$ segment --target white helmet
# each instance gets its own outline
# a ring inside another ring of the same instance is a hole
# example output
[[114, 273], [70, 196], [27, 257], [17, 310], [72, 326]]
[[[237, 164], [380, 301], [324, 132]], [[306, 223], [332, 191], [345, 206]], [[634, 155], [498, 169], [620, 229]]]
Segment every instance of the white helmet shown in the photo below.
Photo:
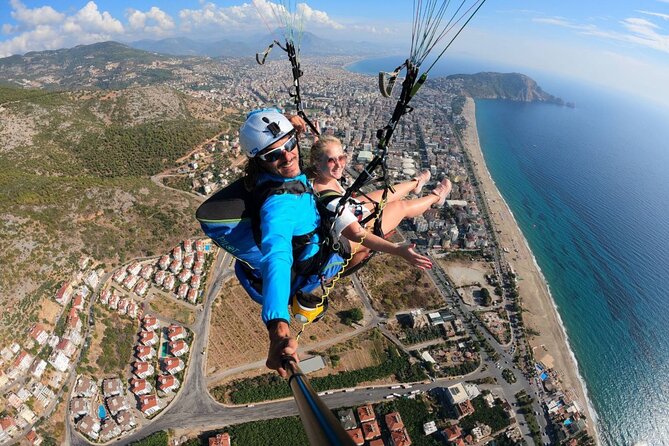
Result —
[[261, 151], [275, 142], [281, 139], [288, 134], [294, 132], [294, 127], [286, 117], [276, 108], [267, 108], [252, 111], [248, 114], [245, 123], [241, 126], [239, 140], [241, 148], [248, 157], [254, 157]]

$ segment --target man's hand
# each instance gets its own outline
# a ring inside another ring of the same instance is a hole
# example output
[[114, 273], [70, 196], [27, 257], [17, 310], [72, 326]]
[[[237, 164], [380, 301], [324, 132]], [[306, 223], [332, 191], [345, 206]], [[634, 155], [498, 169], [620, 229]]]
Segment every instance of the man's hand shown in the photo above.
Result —
[[307, 125], [303, 118], [297, 115], [285, 115], [287, 118], [291, 123], [295, 129], [297, 134], [305, 133], [307, 129]]
[[268, 324], [268, 330], [270, 343], [266, 366], [271, 369], [276, 370], [282, 377], [286, 377], [287, 373], [282, 364], [282, 360], [287, 356], [291, 356], [296, 362], [300, 362], [297, 353], [298, 344], [296, 339], [290, 336], [290, 329], [288, 324], [282, 320], [276, 322], [272, 321]]

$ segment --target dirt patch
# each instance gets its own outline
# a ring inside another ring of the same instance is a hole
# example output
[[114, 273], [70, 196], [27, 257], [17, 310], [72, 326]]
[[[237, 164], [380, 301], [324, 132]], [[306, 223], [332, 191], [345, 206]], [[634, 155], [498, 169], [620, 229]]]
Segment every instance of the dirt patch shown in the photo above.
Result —
[[195, 315], [191, 308], [188, 307], [183, 303], [167, 296], [163, 293], [155, 291], [151, 294], [154, 296], [149, 305], [152, 311], [153, 311], [168, 318], [176, 320], [180, 322], [184, 325], [188, 325], [192, 324], [195, 318]]
[[426, 273], [417, 268], [409, 267], [402, 259], [388, 255], [377, 255], [360, 271], [359, 275], [370, 295], [373, 306], [377, 311], [391, 315], [402, 310], [417, 308], [437, 308], [444, 305], [444, 299]]
[[[207, 358], [207, 373], [212, 374], [235, 367], [264, 359], [267, 353], [267, 331], [261, 319], [261, 307], [250, 299], [236, 279], [230, 279], [213, 306]], [[350, 291], [350, 282], [342, 279], [331, 295], [329, 310], [321, 321], [307, 327], [300, 340], [300, 345], [303, 349], [320, 348], [322, 343], [337, 342], [337, 337], [352, 332], [354, 328], [341, 324], [337, 313], [362, 306], [355, 294]], [[300, 330], [301, 324], [291, 322], [291, 332], [295, 334]], [[261, 372], [266, 373], [264, 366]]]
[[56, 322], [59, 315], [63, 308], [57, 303], [49, 299], [44, 299], [41, 304], [38, 316], [38, 320], [49, 327], [49, 331], [53, 331]]
[[487, 282], [484, 275], [488, 274], [494, 273], [488, 263], [484, 262], [471, 262], [455, 261], [439, 260], [439, 265], [442, 267], [456, 287], [466, 286], [478, 283], [484, 286]]

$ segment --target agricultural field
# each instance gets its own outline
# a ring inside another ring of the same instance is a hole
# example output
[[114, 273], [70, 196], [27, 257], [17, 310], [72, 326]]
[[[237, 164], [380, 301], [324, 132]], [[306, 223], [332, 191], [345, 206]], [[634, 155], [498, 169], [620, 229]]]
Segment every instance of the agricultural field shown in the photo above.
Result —
[[372, 304], [376, 311], [390, 315], [402, 310], [417, 308], [436, 308], [443, 305], [444, 301], [436, 287], [425, 272], [413, 267], [409, 267], [405, 261], [397, 257], [388, 255], [376, 255], [358, 274], [365, 285], [371, 296]]
[[152, 298], [149, 303], [151, 311], [157, 313], [166, 317], [166, 318], [173, 319], [179, 322], [183, 325], [189, 325], [193, 323], [195, 316], [193, 309], [182, 301], [180, 301], [172, 297], [167, 296], [164, 292], [158, 291], [154, 288], [150, 293]]
[[[207, 374], [215, 374], [245, 364], [263, 360], [267, 353], [267, 331], [260, 317], [261, 307], [249, 298], [236, 279], [231, 279], [226, 285], [220, 296], [213, 305], [207, 360]], [[358, 299], [350, 289], [350, 282], [343, 280], [337, 286], [336, 291], [331, 294], [329, 309], [324, 318], [315, 324], [307, 326], [300, 340], [301, 349], [308, 351], [318, 347], [322, 344], [330, 345], [355, 330], [341, 323], [337, 313], [361, 306]], [[302, 325], [294, 322], [290, 325], [292, 333], [297, 333]]]

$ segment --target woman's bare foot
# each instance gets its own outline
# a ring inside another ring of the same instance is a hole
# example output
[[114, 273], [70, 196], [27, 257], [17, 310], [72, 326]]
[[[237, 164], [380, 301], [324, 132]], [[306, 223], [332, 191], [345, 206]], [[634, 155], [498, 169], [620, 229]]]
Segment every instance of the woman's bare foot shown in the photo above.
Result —
[[428, 182], [431, 177], [431, 172], [426, 169], [422, 171], [421, 172], [415, 179], [417, 183], [416, 187], [411, 191], [416, 195], [420, 194], [421, 191], [424, 185]]
[[434, 207], [439, 207], [443, 206], [445, 202], [447, 197], [451, 191], [452, 186], [450, 181], [448, 178], [444, 178], [432, 191], [432, 195], [433, 194], [439, 197], [438, 201], [434, 203]]

